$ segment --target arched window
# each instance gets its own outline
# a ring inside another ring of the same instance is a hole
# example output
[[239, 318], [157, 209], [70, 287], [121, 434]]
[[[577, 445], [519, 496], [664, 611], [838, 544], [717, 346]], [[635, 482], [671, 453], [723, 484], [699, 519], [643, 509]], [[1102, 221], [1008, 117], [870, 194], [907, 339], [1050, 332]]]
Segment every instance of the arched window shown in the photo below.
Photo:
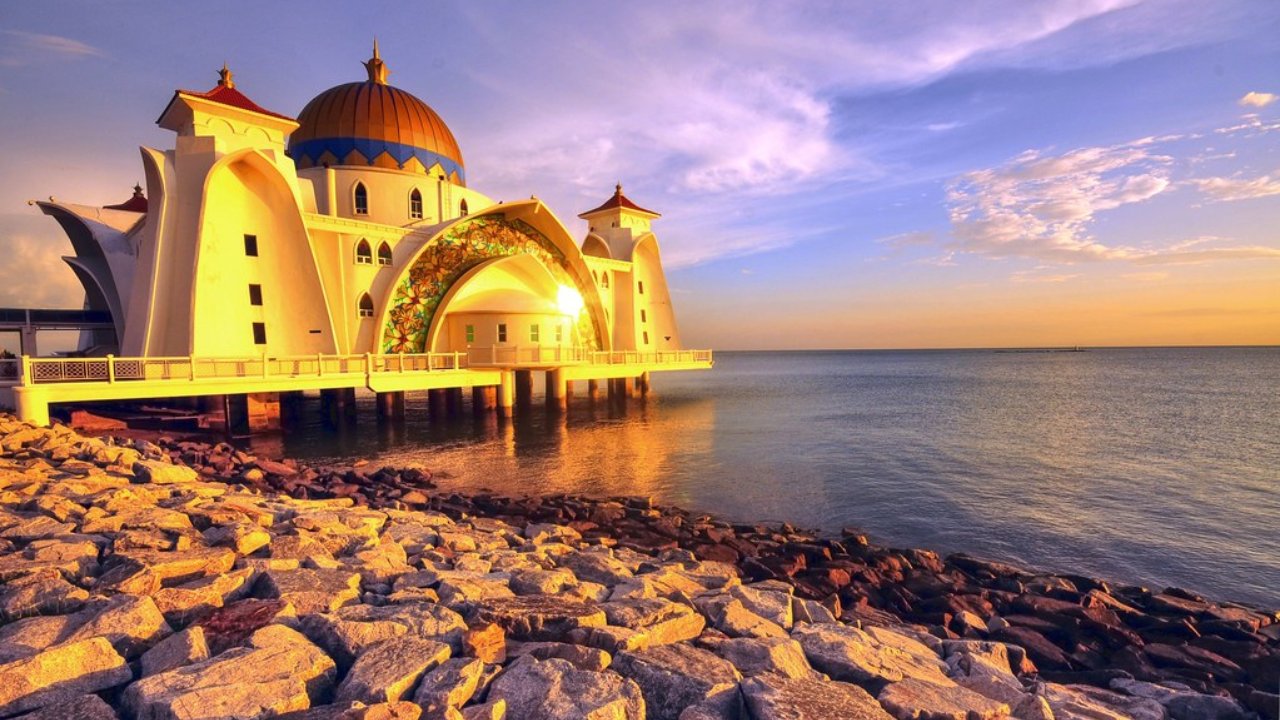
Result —
[[460, 203], [460, 217], [466, 217], [469, 213], [467, 201], [463, 198]]
[[607, 271], [601, 275], [601, 281], [602, 287], [607, 288], [609, 287], [609, 275]]
[[358, 311], [359, 317], [366, 318], [374, 317], [374, 305], [372, 299], [368, 293], [363, 293], [358, 302]]
[[384, 241], [379, 246], [377, 253], [377, 264], [380, 266], [390, 266], [392, 263], [392, 251], [388, 243]]
[[368, 265], [372, 265], [373, 263], [371, 246], [367, 240], [361, 238], [356, 247], [355, 260], [356, 264]]
[[411, 219], [423, 219], [423, 207], [422, 196], [419, 190], [415, 188], [411, 193], [409, 203], [409, 215]]
[[363, 183], [357, 182], [354, 191], [354, 213], [357, 215], [368, 215], [368, 193]]

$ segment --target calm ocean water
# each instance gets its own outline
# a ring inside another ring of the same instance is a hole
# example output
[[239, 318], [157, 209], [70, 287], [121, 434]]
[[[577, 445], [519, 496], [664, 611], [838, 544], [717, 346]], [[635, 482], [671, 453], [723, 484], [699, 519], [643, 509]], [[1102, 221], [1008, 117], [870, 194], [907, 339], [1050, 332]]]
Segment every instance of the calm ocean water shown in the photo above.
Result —
[[719, 353], [711, 372], [654, 374], [655, 394], [620, 411], [578, 396], [564, 417], [535, 411], [509, 422], [471, 417], [429, 421], [425, 394], [409, 395], [404, 425], [378, 424], [371, 397], [362, 397], [358, 424], [340, 431], [325, 429], [309, 406], [299, 431], [255, 449], [318, 461], [366, 457], [383, 464], [417, 464], [448, 474], [444, 487], [519, 493], [637, 494], [734, 519], [786, 521], [833, 531], [843, 526], [861, 527], [879, 543], [966, 552], [1043, 569], [1074, 572], [1155, 586], [1176, 585], [1217, 597], [1280, 607], [1280, 349], [1211, 348], [1203, 349], [1106, 349], [1075, 353], [1006, 353], [975, 351]]

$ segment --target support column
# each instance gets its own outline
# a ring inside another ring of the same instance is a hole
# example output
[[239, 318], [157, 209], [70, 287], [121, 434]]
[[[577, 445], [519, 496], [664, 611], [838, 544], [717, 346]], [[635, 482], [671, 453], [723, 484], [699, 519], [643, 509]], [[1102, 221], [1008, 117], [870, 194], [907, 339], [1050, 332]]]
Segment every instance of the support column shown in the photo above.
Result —
[[25, 355], [31, 357], [38, 357], [37, 331], [35, 327], [27, 325], [20, 329], [20, 351], [19, 355]]
[[651, 387], [650, 372], [645, 372], [636, 378], [636, 390], [641, 397], [647, 396], [649, 394]]
[[393, 392], [377, 393], [376, 398], [377, 414], [380, 419], [391, 419], [400, 420], [404, 418], [405, 411], [404, 402], [404, 392], [400, 391]]
[[527, 407], [532, 404], [533, 388], [532, 371], [528, 370], [517, 370], [515, 373], [515, 384], [516, 404], [520, 407]]
[[546, 395], [546, 401], [548, 408], [562, 410], [567, 409], [568, 384], [565, 378], [563, 369], [556, 369], [549, 370], [545, 373]]
[[513, 371], [502, 371], [500, 374], [500, 383], [497, 394], [497, 406], [499, 413], [505, 416], [511, 416], [514, 402], [515, 377]]
[[355, 397], [355, 388], [321, 389], [322, 411], [330, 422], [334, 424], [354, 421], [356, 416]]
[[434, 420], [443, 417], [446, 411], [446, 404], [445, 391], [442, 389], [432, 389], [428, 391], [428, 405], [430, 417]]
[[494, 386], [477, 386], [472, 388], [472, 398], [473, 412], [476, 414], [484, 414], [497, 408], [497, 392], [498, 388]]
[[600, 392], [599, 381], [595, 379], [591, 379], [587, 381], [588, 392], [587, 390], [588, 397], [591, 402], [595, 402], [598, 398]]
[[[250, 433], [277, 430], [281, 427], [281, 416], [280, 401], [278, 393], [251, 393], [246, 396], [246, 402], [248, 426]], [[351, 408], [354, 412], [354, 402]], [[354, 388], [352, 392], [354, 398]]]
[[16, 386], [12, 389], [18, 419], [41, 427], [47, 427], [50, 423], [48, 394], [46, 388], [31, 386]]
[[301, 416], [301, 407], [305, 400], [303, 392], [299, 391], [279, 392], [281, 412], [281, 428], [286, 431], [299, 427]]
[[445, 401], [447, 414], [451, 417], [457, 417], [461, 415], [463, 399], [463, 390], [459, 387], [445, 389]]

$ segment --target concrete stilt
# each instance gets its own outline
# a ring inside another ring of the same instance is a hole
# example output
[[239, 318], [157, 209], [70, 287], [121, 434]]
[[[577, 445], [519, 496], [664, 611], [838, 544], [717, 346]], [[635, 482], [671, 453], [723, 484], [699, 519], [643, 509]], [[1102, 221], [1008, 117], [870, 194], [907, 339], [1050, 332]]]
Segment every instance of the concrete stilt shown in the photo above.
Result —
[[546, 402], [549, 409], [564, 410], [567, 406], [568, 384], [565, 378], [563, 369], [557, 369], [548, 370], [545, 374], [546, 394]]
[[503, 371], [500, 375], [501, 380], [498, 388], [496, 400], [499, 413], [506, 417], [511, 415], [514, 402], [515, 374], [511, 371]]
[[45, 388], [35, 386], [13, 387], [14, 402], [18, 419], [42, 427], [47, 427], [50, 423], [48, 396]]
[[451, 417], [457, 417], [461, 415], [463, 404], [463, 390], [459, 387], [454, 388], [449, 388], [445, 389], [445, 401], [447, 414]]
[[287, 431], [299, 426], [301, 418], [301, 408], [305, 397], [303, 392], [299, 391], [280, 392], [280, 420], [281, 428]]
[[[279, 394], [272, 392], [266, 393], [251, 393], [246, 396], [246, 403], [249, 429], [250, 433], [277, 430], [281, 428], [281, 412]], [[352, 401], [351, 409], [354, 414], [354, 390], [352, 390]]]
[[532, 371], [528, 370], [517, 370], [515, 373], [515, 386], [516, 404], [520, 407], [527, 407], [532, 404], [533, 386]]
[[587, 381], [587, 394], [590, 401], [595, 402], [598, 398], [600, 392], [599, 383], [600, 381], [593, 379]]
[[330, 422], [334, 424], [353, 421], [356, 417], [355, 396], [354, 388], [333, 389], [321, 390], [322, 411]]
[[472, 400], [473, 412], [476, 414], [482, 414], [497, 409], [497, 388], [494, 386], [477, 386], [472, 388]]
[[641, 397], [647, 396], [651, 389], [651, 380], [649, 372], [645, 372], [636, 378], [636, 390]]
[[377, 412], [379, 419], [403, 419], [405, 413], [404, 398], [404, 391], [395, 392], [377, 393], [376, 398]]
[[24, 327], [20, 331], [20, 355], [25, 355], [31, 357], [38, 357], [37, 329], [29, 325]]
[[446, 402], [445, 391], [441, 389], [432, 389], [428, 391], [428, 403], [429, 415], [433, 420], [441, 418], [446, 414]]

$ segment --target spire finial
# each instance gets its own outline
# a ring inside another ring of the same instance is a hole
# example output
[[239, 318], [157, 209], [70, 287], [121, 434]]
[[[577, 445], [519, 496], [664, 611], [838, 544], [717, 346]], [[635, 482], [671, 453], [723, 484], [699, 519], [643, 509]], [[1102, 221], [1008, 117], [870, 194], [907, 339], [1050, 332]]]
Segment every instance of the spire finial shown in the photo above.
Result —
[[135, 183], [134, 189], [134, 197], [141, 197], [143, 194], [143, 190], [140, 183]]
[[373, 47], [373, 55], [371, 59], [364, 63], [368, 73], [369, 81], [381, 85], [386, 85], [389, 72], [385, 64], [380, 57], [378, 42], [375, 36]]
[[233, 89], [235, 86], [233, 75], [225, 61], [223, 67], [218, 72], [220, 79], [218, 85]]
[[618, 181], [615, 187], [615, 192], [618, 196], [622, 194], [622, 185], [620, 181]]

